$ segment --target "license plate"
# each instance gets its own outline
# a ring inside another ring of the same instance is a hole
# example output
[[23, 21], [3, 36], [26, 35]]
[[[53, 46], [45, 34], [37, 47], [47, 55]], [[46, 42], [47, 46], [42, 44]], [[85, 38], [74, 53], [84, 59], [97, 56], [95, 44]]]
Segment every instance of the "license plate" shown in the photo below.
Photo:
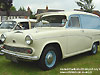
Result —
[[12, 61], [18, 63], [18, 59], [16, 57], [12, 57]]
[[8, 59], [14, 62], [18, 63], [18, 58], [14, 56], [6, 54], [6, 59]]

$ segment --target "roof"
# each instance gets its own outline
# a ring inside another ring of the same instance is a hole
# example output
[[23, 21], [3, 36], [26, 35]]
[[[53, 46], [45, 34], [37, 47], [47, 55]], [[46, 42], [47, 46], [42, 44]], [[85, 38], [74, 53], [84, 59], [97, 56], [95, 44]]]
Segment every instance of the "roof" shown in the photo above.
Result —
[[86, 12], [80, 11], [73, 11], [69, 12], [66, 12], [71, 15], [72, 14], [82, 14], [94, 16], [98, 17], [100, 16], [94, 15], [96, 14]]
[[[26, 11], [10, 11], [9, 14], [9, 16], [30, 16], [30, 13]], [[7, 16], [7, 12], [5, 11], [0, 11], [0, 16]]]
[[[99, 16], [100, 18], [100, 11], [98, 10], [93, 10], [92, 13]], [[84, 13], [84, 10], [80, 9], [74, 9], [74, 11], [83, 11]]]
[[83, 14], [95, 16], [100, 17], [94, 14], [85, 12], [77, 11], [70, 11], [68, 12], [64, 11], [62, 12], [50, 12], [42, 13], [36, 16], [41, 16], [42, 14], [44, 18], [44, 16], [55, 15], [64, 15], [69, 16], [73, 14]]
[[5, 21], [11, 21], [22, 22], [29, 22], [29, 21], [33, 22], [37, 22], [37, 20], [35, 19], [10, 19]]
[[51, 9], [45, 10], [47, 9], [37, 9], [37, 14], [39, 14], [47, 12], [54, 12], [65, 11], [63, 10], [59, 10]]

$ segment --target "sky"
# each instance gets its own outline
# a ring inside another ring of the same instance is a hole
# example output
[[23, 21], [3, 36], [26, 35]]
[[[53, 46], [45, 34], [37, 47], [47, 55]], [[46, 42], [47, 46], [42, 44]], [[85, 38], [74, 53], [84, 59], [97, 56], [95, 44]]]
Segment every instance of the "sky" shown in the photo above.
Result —
[[[17, 11], [20, 7], [24, 7], [26, 10], [28, 6], [30, 7], [32, 11], [36, 13], [37, 9], [45, 9], [46, 7], [47, 4], [48, 6], [48, 8], [51, 9], [59, 9], [68, 11], [72, 11], [74, 9], [78, 9], [81, 7], [77, 6], [77, 4], [75, 2], [80, 0], [13, 0], [13, 5], [16, 7]], [[95, 10], [100, 10], [100, 0], [93, 0], [93, 4], [95, 5]]]

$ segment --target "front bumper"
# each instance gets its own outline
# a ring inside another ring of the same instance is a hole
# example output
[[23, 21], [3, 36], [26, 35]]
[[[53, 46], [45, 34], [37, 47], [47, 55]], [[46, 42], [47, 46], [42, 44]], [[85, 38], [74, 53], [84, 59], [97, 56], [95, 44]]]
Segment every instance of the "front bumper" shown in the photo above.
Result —
[[35, 56], [31, 56], [20, 54], [15, 53], [7, 51], [8, 50], [1, 50], [2, 53], [3, 51], [3, 53], [11, 55], [15, 57], [27, 60], [39, 60], [39, 57]]
[[0, 55], [4, 55], [5, 54], [1, 52], [3, 44], [0, 44]]

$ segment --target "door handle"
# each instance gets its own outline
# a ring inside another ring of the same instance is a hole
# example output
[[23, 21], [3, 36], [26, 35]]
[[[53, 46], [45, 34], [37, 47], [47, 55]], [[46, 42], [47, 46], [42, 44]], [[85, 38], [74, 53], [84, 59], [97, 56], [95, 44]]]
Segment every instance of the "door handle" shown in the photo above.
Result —
[[84, 30], [81, 30], [81, 32], [84, 32]]

